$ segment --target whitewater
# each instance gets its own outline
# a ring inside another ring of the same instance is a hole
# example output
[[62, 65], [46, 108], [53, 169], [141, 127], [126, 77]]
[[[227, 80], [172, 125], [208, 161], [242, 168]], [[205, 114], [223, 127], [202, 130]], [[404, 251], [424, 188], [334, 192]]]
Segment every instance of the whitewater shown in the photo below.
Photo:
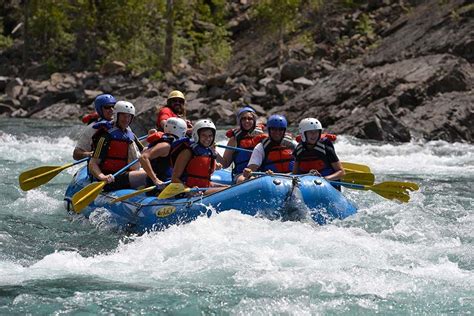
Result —
[[[237, 210], [204, 216], [191, 223], [139, 236], [129, 236], [114, 231], [104, 223], [100, 209], [90, 222], [65, 212], [63, 202], [64, 192], [78, 166], [65, 170], [48, 183], [28, 192], [20, 191], [17, 176], [24, 170], [44, 165], [63, 165], [72, 161], [72, 152], [81, 124], [31, 120], [0, 119], [0, 286], [0, 314], [263, 314], [292, 314], [296, 315], [341, 314], [353, 315], [382, 314], [473, 314], [474, 307], [474, 144], [414, 140], [405, 144], [364, 141], [340, 134], [335, 145], [340, 160], [369, 165], [376, 176], [376, 181], [410, 181], [420, 184], [420, 190], [412, 194], [408, 205], [389, 201], [372, 192], [345, 189], [344, 194], [360, 208], [355, 216], [323, 226], [308, 222], [275, 221], [243, 215]], [[218, 130], [219, 142], [224, 143], [224, 130]]]

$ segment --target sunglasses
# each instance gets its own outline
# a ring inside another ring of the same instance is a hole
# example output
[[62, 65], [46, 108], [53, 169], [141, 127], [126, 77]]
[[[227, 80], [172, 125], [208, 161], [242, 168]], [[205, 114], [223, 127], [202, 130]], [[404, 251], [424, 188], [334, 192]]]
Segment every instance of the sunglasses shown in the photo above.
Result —
[[178, 98], [176, 99], [170, 99], [170, 104], [176, 104], [174, 103], [184, 104], [184, 100]]
[[102, 107], [105, 109], [113, 109], [114, 107], [114, 105], [107, 105]]

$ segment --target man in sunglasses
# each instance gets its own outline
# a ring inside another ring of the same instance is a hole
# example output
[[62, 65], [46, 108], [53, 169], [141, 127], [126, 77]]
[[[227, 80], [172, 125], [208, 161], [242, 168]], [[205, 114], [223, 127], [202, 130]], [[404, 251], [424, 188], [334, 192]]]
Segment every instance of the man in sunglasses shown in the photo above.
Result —
[[[93, 153], [93, 138], [98, 130], [94, 126], [96, 122], [95, 121], [90, 124], [84, 128], [74, 149], [73, 154], [73, 159], [78, 160], [82, 159], [86, 157], [91, 157]], [[99, 117], [99, 122], [103, 122], [112, 121], [113, 117], [113, 109], [116, 103], [116, 99], [112, 95], [108, 94], [102, 94], [97, 96], [94, 102], [95, 109]]]
[[184, 95], [181, 91], [175, 90], [170, 92], [168, 96], [166, 105], [160, 108], [157, 115], [156, 125], [159, 131], [163, 131], [167, 118], [175, 117], [184, 119], [187, 123], [188, 129], [192, 129], [192, 125], [190, 121], [186, 120], [186, 116], [185, 103], [186, 101]]
[[254, 149], [250, 158], [247, 168], [244, 169], [243, 176], [237, 179], [237, 183], [249, 178], [250, 178], [252, 172], [259, 171], [271, 173], [275, 172], [282, 173], [289, 173], [293, 171], [294, 159], [292, 153], [297, 144], [289, 134], [286, 134], [287, 125], [287, 121], [285, 117], [281, 115], [271, 115], [267, 122], [267, 126], [269, 137], [261, 141]]

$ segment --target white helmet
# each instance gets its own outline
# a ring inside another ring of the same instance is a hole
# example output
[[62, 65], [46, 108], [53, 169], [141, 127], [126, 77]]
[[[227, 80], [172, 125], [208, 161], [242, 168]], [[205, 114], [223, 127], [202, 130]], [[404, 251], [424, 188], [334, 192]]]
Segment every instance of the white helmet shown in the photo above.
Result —
[[135, 109], [134, 105], [130, 102], [126, 101], [119, 101], [115, 104], [114, 109], [114, 121], [116, 122], [118, 118], [118, 113], [124, 113], [131, 114], [133, 119], [133, 116], [135, 116]]
[[299, 132], [301, 135], [303, 143], [304, 142], [306, 142], [306, 137], [305, 132], [313, 130], [318, 130], [322, 131], [322, 126], [319, 120], [318, 120], [314, 118], [306, 118], [302, 120], [301, 120], [299, 124]]
[[198, 121], [197, 121], [195, 125], [193, 127], [192, 134], [192, 138], [197, 142], [199, 142], [199, 130], [206, 128], [212, 129], [215, 137], [216, 132], [216, 128], [213, 122], [209, 119], [202, 119]]
[[179, 138], [185, 137], [187, 129], [187, 124], [183, 119], [175, 117], [171, 117], [166, 120], [164, 127], [164, 132], [170, 134], [174, 135]]

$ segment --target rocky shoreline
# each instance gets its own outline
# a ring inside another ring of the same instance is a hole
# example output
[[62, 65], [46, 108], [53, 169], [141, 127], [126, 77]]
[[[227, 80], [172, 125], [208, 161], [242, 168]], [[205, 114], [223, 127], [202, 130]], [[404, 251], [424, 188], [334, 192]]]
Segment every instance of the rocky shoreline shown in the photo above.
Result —
[[[134, 103], [138, 112], [134, 127], [140, 132], [155, 125], [155, 107], [162, 105], [169, 90], [178, 89], [186, 94], [188, 117], [193, 120], [207, 116], [220, 125], [235, 124], [235, 110], [244, 104], [251, 104], [262, 117], [275, 113], [286, 114], [291, 125], [296, 126], [302, 117], [316, 116], [330, 132], [383, 141], [406, 142], [413, 138], [437, 140], [474, 142], [474, 132], [471, 127], [474, 121], [474, 30], [474, 6], [468, 1], [421, 1], [408, 12], [403, 12], [403, 2], [382, 1], [371, 1], [364, 12], [356, 12], [349, 15], [329, 15], [325, 26], [328, 32], [315, 40], [318, 48], [309, 54], [305, 48], [288, 40], [289, 53], [279, 67], [275, 51], [275, 42], [270, 39], [260, 41], [258, 47], [250, 45], [261, 38], [261, 34], [248, 20], [244, 11], [232, 21], [235, 54], [226, 71], [217, 75], [206, 75], [203, 70], [192, 68], [184, 58], [172, 74], [167, 73], [162, 81], [151, 80], [144, 75], [137, 75], [127, 72], [125, 63], [115, 62], [104, 65], [100, 72], [57, 73], [44, 77], [41, 65], [30, 67], [22, 77], [6, 64], [7, 57], [3, 56], [0, 77], [0, 116], [60, 120], [74, 120], [91, 111], [94, 98], [101, 93], [110, 93]], [[349, 23], [359, 18], [361, 14], [369, 14], [376, 23], [374, 35], [341, 35], [352, 27]], [[331, 37], [343, 38], [347, 43], [331, 43]]]

